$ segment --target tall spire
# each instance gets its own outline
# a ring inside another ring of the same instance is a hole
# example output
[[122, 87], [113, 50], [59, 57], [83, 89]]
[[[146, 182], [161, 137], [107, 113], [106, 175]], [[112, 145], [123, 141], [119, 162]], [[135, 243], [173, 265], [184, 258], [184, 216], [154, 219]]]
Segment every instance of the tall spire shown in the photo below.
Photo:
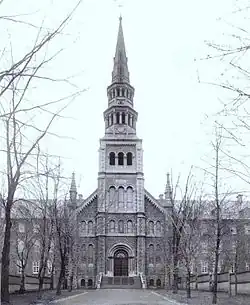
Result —
[[165, 189], [165, 199], [171, 203], [172, 199], [172, 188], [170, 182], [170, 175], [168, 171], [167, 176], [167, 181]]
[[71, 183], [70, 192], [76, 192], [77, 191], [75, 178], [75, 174], [73, 171], [72, 176]]
[[76, 204], [77, 191], [75, 178], [75, 174], [73, 171], [71, 181], [71, 186], [69, 192], [70, 194], [70, 198], [71, 204]]
[[114, 60], [114, 65], [112, 75], [112, 83], [129, 83], [129, 74], [127, 62], [127, 61], [124, 38], [122, 24], [122, 18], [120, 15], [119, 22], [119, 27], [117, 40], [116, 49]]

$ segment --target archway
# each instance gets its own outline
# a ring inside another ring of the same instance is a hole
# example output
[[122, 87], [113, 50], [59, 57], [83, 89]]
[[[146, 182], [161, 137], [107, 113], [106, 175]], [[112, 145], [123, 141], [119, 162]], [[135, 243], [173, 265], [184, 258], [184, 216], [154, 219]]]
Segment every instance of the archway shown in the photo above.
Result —
[[88, 286], [90, 289], [93, 285], [93, 280], [92, 279], [88, 279]]
[[114, 276], [128, 276], [128, 252], [123, 249], [118, 249], [114, 254]]

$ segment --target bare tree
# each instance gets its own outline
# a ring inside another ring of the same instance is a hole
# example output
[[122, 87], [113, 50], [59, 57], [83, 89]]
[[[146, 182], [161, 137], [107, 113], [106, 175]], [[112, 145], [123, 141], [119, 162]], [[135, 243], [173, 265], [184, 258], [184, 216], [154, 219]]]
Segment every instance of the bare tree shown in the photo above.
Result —
[[[171, 243], [173, 266], [173, 283], [172, 287], [173, 289], [173, 293], [178, 293], [178, 283], [179, 265], [182, 259], [182, 256], [184, 252], [184, 240], [182, 244], [182, 239], [184, 236], [184, 231], [187, 225], [189, 218], [193, 212], [192, 207], [194, 204], [194, 199], [192, 198], [194, 190], [191, 181], [191, 171], [190, 171], [185, 184], [185, 188], [183, 194], [181, 191], [181, 196], [180, 200], [176, 200], [176, 194], [178, 190], [180, 190], [179, 177], [176, 184], [174, 194], [171, 190], [169, 195], [172, 207], [171, 219], [172, 225], [172, 232]], [[170, 189], [173, 189], [172, 185]]]
[[[33, 104], [27, 102], [28, 93], [32, 83], [37, 79], [49, 81], [49, 77], [38, 74], [59, 52], [47, 58], [43, 56], [49, 43], [55, 39], [63, 30], [70, 20], [81, 1], [75, 7], [69, 14], [59, 25], [55, 30], [45, 32], [42, 37], [40, 29], [34, 46], [25, 55], [15, 62], [11, 62], [9, 68], [0, 72], [0, 96], [2, 101], [8, 101], [1, 104], [1, 127], [4, 132], [1, 139], [4, 143], [0, 150], [6, 161], [6, 168], [3, 172], [7, 180], [6, 191], [2, 199], [5, 210], [5, 230], [2, 254], [2, 260], [1, 273], [2, 277], [1, 286], [1, 299], [4, 305], [9, 303], [9, 272], [10, 250], [11, 216], [11, 211], [16, 198], [16, 191], [21, 189], [22, 186], [32, 175], [33, 168], [32, 163], [35, 151], [41, 141], [49, 132], [51, 126], [55, 119], [61, 117], [62, 112], [68, 104], [69, 99], [73, 99], [80, 94], [82, 90], [75, 91], [68, 96], [60, 98], [55, 101]], [[44, 126], [38, 127], [34, 120], [41, 113], [45, 114], [43, 122]], [[57, 81], [52, 79], [50, 81]]]
[[[19, 204], [17, 209], [15, 212], [17, 218], [15, 220], [13, 219], [14, 224], [15, 244], [16, 253], [11, 257], [15, 261], [21, 275], [21, 279], [19, 292], [24, 294], [25, 290], [25, 272], [28, 261], [33, 247], [35, 243], [35, 239], [33, 227], [33, 222], [34, 216], [31, 208], [27, 206], [27, 202], [22, 202], [24, 203]], [[24, 230], [20, 232], [19, 227], [21, 224]]]
[[185, 204], [185, 213], [187, 213], [187, 217], [186, 222], [183, 229], [181, 238], [180, 247], [181, 258], [186, 270], [186, 286], [187, 298], [191, 298], [191, 275], [193, 267], [200, 253], [201, 235], [200, 225], [203, 211], [204, 203], [201, 196], [196, 198], [192, 191], [187, 197]]
[[218, 270], [224, 232], [225, 224], [226, 213], [230, 210], [230, 201], [229, 197], [232, 195], [232, 191], [227, 189], [229, 187], [223, 188], [222, 182], [223, 176], [223, 171], [228, 168], [227, 163], [227, 158], [223, 151], [223, 147], [225, 140], [222, 133], [223, 131], [221, 128], [215, 127], [215, 135], [214, 142], [211, 142], [212, 149], [214, 156], [212, 165], [210, 162], [210, 168], [204, 170], [211, 178], [212, 183], [211, 186], [212, 190], [212, 194], [210, 200], [208, 200], [208, 205], [210, 202], [210, 214], [211, 218], [210, 227], [210, 239], [209, 241], [211, 246], [210, 249], [212, 252], [213, 258], [212, 262], [213, 266], [213, 285], [212, 289], [213, 295], [213, 304], [217, 304], [218, 278]]
[[38, 154], [39, 158], [37, 158], [36, 171], [36, 176], [29, 181], [29, 192], [35, 199], [38, 213], [37, 211], [36, 227], [38, 231], [39, 235], [40, 247], [39, 270], [38, 274], [39, 284], [39, 292], [43, 289], [44, 279], [46, 272], [48, 268], [48, 262], [52, 261], [51, 247], [54, 242], [55, 236], [55, 226], [53, 216], [53, 202], [50, 198], [51, 189], [54, 176], [54, 173], [57, 169], [57, 165], [49, 164], [49, 157], [46, 153], [43, 157], [43, 155]]

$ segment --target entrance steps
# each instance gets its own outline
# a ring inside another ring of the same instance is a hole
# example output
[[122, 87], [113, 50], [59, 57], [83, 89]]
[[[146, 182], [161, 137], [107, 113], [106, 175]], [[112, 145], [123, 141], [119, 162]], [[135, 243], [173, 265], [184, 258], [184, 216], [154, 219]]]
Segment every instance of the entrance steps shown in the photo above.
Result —
[[137, 289], [141, 289], [142, 287], [142, 285], [141, 280], [139, 276], [116, 276], [112, 277], [108, 276], [102, 276], [101, 284], [101, 288], [106, 289], [112, 289], [119, 288], [130, 289], [128, 288]]

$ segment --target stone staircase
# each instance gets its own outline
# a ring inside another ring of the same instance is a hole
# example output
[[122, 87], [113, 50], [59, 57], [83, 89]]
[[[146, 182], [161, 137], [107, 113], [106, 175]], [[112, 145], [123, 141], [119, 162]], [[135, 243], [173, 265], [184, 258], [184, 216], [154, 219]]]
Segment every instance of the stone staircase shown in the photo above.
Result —
[[125, 276], [117, 276], [111, 277], [107, 276], [103, 276], [101, 282], [101, 288], [106, 289], [124, 288], [125, 289], [141, 289], [142, 287], [142, 285], [141, 280], [139, 276], [131, 276], [133, 277]]

